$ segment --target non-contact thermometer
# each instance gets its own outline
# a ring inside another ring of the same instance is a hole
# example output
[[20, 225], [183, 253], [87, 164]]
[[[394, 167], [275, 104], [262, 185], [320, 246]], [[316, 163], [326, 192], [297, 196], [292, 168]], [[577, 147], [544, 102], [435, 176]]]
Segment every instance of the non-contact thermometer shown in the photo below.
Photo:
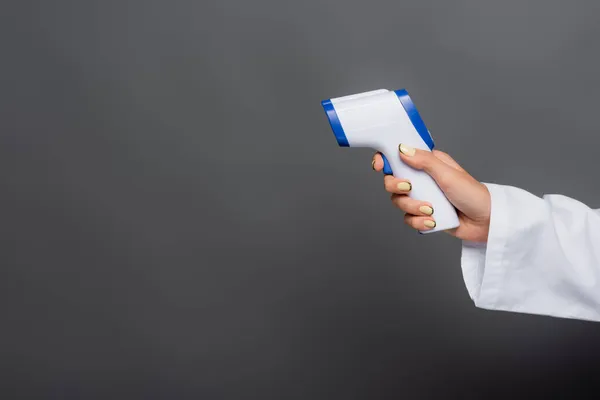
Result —
[[434, 147], [433, 139], [406, 90], [391, 91], [386, 89], [381, 89], [358, 94], [324, 100], [322, 104], [339, 146], [344, 147], [369, 147], [381, 153], [384, 161], [384, 173], [393, 175], [398, 178], [407, 179], [413, 184], [409, 196], [414, 199], [431, 203], [435, 212], [436, 225], [433, 229], [421, 231], [421, 233], [429, 233], [451, 229], [460, 226], [456, 210], [431, 176], [423, 171], [417, 170], [405, 164], [400, 158], [398, 148], [401, 143], [422, 150], [431, 151]]

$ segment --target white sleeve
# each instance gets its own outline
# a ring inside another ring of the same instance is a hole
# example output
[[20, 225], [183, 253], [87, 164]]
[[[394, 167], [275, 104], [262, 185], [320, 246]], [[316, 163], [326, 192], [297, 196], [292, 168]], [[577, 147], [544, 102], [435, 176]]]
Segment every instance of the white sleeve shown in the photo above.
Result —
[[461, 262], [464, 280], [470, 296], [478, 308], [596, 321], [600, 321], [600, 210], [594, 210], [579, 201], [560, 195], [547, 195], [541, 198], [519, 188], [486, 183], [491, 195], [491, 221], [487, 245], [463, 241]]

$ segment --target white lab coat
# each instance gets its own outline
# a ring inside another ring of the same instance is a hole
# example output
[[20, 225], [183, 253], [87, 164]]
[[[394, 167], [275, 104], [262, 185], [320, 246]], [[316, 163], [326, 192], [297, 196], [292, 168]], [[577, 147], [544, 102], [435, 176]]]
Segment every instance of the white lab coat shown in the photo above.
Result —
[[489, 237], [486, 245], [463, 241], [461, 262], [463, 275], [469, 295], [477, 307], [490, 310], [498, 310], [585, 320], [600, 321], [600, 210], [594, 210], [579, 201], [560, 195], [547, 195], [541, 198], [519, 188], [485, 183], [491, 194], [491, 219]]

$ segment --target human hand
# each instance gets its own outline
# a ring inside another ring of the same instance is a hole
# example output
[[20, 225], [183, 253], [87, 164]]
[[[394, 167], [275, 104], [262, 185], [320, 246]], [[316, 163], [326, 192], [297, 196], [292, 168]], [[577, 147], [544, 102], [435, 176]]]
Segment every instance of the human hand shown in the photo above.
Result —
[[[400, 157], [407, 165], [427, 173], [435, 180], [450, 202], [454, 205], [457, 210], [461, 226], [446, 232], [462, 240], [478, 242], [487, 242], [490, 221], [491, 205], [491, 199], [487, 187], [468, 174], [459, 164], [446, 153], [436, 150], [431, 152], [412, 148], [406, 145], [399, 145]], [[415, 200], [408, 196], [413, 185], [405, 179], [399, 179], [387, 174], [384, 178], [385, 189], [392, 194], [391, 199], [394, 205], [405, 212], [404, 222], [416, 230], [427, 230], [435, 227], [434, 210], [431, 203]], [[372, 162], [372, 168], [377, 171], [383, 170], [384, 164], [382, 156], [376, 152]]]

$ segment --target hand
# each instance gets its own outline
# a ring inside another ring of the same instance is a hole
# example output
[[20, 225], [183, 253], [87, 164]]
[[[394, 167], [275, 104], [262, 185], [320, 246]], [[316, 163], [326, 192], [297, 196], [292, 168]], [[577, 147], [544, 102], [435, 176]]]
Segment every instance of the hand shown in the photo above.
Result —
[[[425, 171], [435, 180], [447, 197], [457, 210], [461, 226], [446, 232], [462, 240], [478, 242], [487, 242], [489, 229], [491, 206], [491, 200], [489, 192], [486, 186], [475, 179], [447, 154], [437, 150], [431, 152], [415, 149], [401, 144], [399, 147], [401, 160], [413, 168]], [[393, 204], [405, 212], [405, 223], [417, 230], [426, 230], [435, 227], [434, 211], [431, 204], [425, 201], [417, 201], [408, 196], [413, 185], [405, 179], [399, 179], [387, 174], [384, 178], [385, 189], [392, 194], [391, 199]], [[382, 171], [384, 164], [383, 159], [380, 154], [376, 153], [372, 162], [372, 168], [377, 171]]]

